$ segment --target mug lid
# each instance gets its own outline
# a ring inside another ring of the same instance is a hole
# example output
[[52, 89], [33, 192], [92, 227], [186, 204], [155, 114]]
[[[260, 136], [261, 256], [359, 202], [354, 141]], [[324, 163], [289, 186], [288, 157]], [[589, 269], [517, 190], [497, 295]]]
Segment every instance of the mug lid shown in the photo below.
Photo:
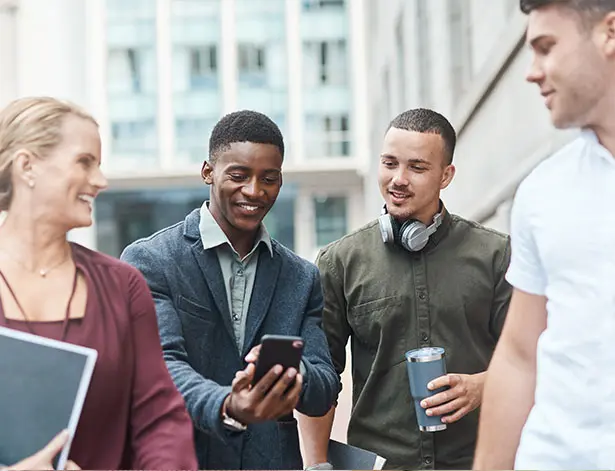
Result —
[[421, 362], [432, 361], [437, 360], [443, 357], [445, 353], [445, 349], [441, 347], [424, 347], [422, 348], [416, 349], [408, 351], [405, 355], [407, 360], [413, 362]]

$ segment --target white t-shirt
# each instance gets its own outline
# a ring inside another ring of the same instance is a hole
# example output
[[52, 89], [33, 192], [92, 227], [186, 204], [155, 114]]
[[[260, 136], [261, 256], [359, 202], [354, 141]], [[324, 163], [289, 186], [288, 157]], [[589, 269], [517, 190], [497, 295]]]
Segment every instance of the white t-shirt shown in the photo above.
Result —
[[515, 464], [516, 469], [615, 469], [615, 157], [601, 145], [593, 132], [585, 129], [580, 137], [540, 164], [520, 185], [513, 204], [511, 227], [512, 256], [507, 279], [514, 287], [526, 292], [547, 296], [548, 325], [538, 341], [535, 402], [522, 433]]

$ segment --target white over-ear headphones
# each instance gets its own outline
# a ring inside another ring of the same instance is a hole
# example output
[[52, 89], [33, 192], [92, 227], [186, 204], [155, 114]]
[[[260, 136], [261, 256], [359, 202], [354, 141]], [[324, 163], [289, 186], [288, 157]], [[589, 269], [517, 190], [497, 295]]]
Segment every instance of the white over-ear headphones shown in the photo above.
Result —
[[432, 224], [428, 226], [419, 221], [411, 219], [401, 224], [388, 214], [385, 204], [382, 214], [379, 218], [379, 225], [382, 238], [384, 243], [397, 243], [409, 251], [414, 252], [422, 250], [428, 242], [429, 238], [438, 228], [442, 222], [442, 210], [434, 216]]

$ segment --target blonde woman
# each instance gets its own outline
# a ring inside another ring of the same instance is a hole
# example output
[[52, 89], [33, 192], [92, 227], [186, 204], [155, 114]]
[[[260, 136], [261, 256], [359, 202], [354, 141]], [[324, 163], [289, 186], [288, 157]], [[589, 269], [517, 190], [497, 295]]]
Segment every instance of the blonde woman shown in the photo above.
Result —
[[148, 287], [140, 273], [125, 263], [68, 241], [67, 232], [72, 229], [92, 225], [92, 204], [98, 193], [106, 188], [107, 181], [101, 170], [101, 143], [97, 124], [90, 115], [73, 105], [51, 98], [42, 97], [20, 99], [9, 104], [0, 114], [0, 211], [8, 211], [0, 230], [0, 325], [6, 327], [93, 348], [98, 351], [98, 359], [81, 417], [71, 448], [70, 459], [83, 469], [196, 469], [196, 463], [190, 418], [164, 364], [157, 327], [154, 304]]

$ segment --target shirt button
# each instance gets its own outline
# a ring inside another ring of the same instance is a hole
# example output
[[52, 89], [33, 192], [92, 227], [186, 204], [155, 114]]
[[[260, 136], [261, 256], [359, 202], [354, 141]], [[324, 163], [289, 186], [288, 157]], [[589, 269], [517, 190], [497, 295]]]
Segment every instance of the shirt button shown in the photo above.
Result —
[[422, 333], [422, 340], [426, 342], [429, 340], [429, 337], [427, 333]]
[[428, 465], [432, 464], [432, 458], [428, 456], [429, 457], [425, 457], [424, 462]]
[[426, 299], [426, 295], [425, 292], [421, 291], [418, 296], [420, 300], [424, 300]]

